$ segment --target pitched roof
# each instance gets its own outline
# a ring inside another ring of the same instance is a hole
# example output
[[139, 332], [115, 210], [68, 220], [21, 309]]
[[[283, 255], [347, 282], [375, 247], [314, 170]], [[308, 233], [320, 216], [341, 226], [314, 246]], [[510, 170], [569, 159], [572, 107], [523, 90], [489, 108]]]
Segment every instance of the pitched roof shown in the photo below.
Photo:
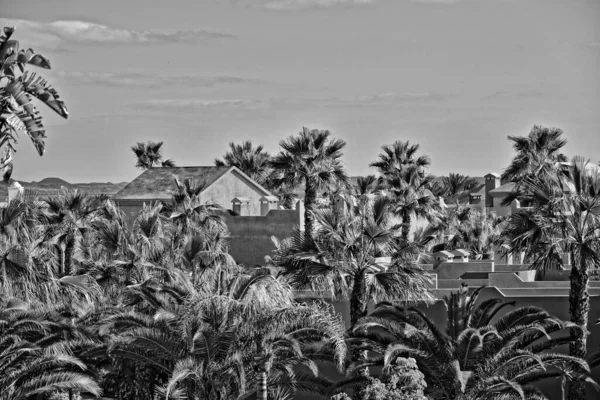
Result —
[[436, 252], [432, 254], [434, 257], [437, 256], [443, 256], [441, 255], [448, 257], [453, 258], [454, 256], [451, 252], [443, 250]]
[[170, 191], [176, 190], [175, 179], [182, 181], [188, 179], [194, 180], [196, 185], [205, 182], [206, 184], [205, 189], [228, 171], [231, 167], [213, 167], [202, 166], [198, 167], [155, 167], [146, 170], [112, 197], [113, 200], [137, 199], [144, 200], [162, 199], [167, 200], [172, 197]]
[[175, 180], [177, 179], [181, 182], [186, 179], [190, 179], [194, 181], [196, 185], [205, 183], [204, 191], [226, 174], [234, 171], [259, 189], [266, 195], [272, 194], [248, 177], [241, 171], [235, 167], [197, 166], [195, 167], [155, 167], [146, 170], [112, 197], [113, 200], [168, 200], [172, 198], [171, 191], [176, 190]]
[[490, 189], [490, 193], [493, 197], [496, 194], [508, 194], [513, 192], [515, 187], [515, 183], [513, 182], [509, 182], [502, 185], [495, 189], [491, 190]]

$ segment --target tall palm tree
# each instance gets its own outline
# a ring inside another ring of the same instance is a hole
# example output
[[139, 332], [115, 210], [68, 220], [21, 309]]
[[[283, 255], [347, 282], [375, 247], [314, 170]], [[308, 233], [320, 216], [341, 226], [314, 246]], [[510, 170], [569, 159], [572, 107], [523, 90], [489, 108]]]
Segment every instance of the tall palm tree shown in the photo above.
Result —
[[229, 144], [230, 150], [224, 154], [223, 159], [214, 159], [215, 166], [235, 166], [254, 180], [261, 184], [265, 183], [270, 172], [270, 154], [264, 150], [263, 145], [253, 146], [251, 141], [245, 141], [240, 144], [236, 144], [232, 142]]
[[392, 144], [382, 146], [382, 153], [378, 154], [378, 159], [370, 164], [371, 167], [375, 167], [380, 174], [380, 182], [385, 182], [386, 179], [397, 177], [399, 175], [403, 175], [409, 172], [413, 174], [424, 176], [424, 171], [432, 164], [428, 155], [422, 155], [417, 157], [417, 153], [420, 148], [420, 144], [412, 144], [408, 141], [405, 142], [397, 141]]
[[0, 168], [5, 182], [9, 181], [12, 173], [14, 148], [18, 134], [24, 132], [29, 136], [40, 156], [44, 155], [46, 134], [41, 114], [31, 101], [32, 97], [37, 99], [45, 104], [63, 118], [68, 118], [67, 108], [55, 89], [50, 86], [46, 80], [25, 70], [28, 64], [45, 69], [50, 69], [50, 61], [42, 55], [36, 53], [33, 49], [19, 50], [19, 41], [11, 40], [15, 27], [5, 27], [0, 34], [0, 82], [6, 81], [0, 88], [0, 148], [5, 146], [5, 154], [0, 161]]
[[431, 223], [438, 223], [442, 215], [439, 208], [439, 203], [429, 188], [433, 179], [431, 176], [426, 176], [421, 179], [417, 175], [407, 174], [407, 175], [387, 178], [383, 187], [386, 192], [389, 193], [393, 203], [392, 211], [396, 216], [400, 217], [402, 224], [402, 237], [405, 241], [408, 240], [413, 219], [419, 218], [424, 219]]
[[[380, 197], [367, 207], [359, 209], [357, 214], [350, 210], [344, 214], [330, 210], [320, 210], [315, 213], [317, 228], [313, 237], [307, 238], [300, 233], [279, 243], [278, 247], [273, 256], [274, 263], [284, 268], [282, 274], [289, 277], [291, 285], [299, 289], [308, 289], [318, 292], [327, 293], [339, 298], [350, 298], [350, 317], [352, 327], [366, 312], [367, 301], [372, 300], [420, 301], [429, 299], [426, 287], [426, 279], [415, 265], [406, 265], [401, 258], [401, 248], [397, 239], [398, 227], [392, 225], [389, 211], [390, 203], [386, 197]], [[389, 266], [382, 264], [387, 256], [392, 260]]]
[[305, 191], [305, 208], [304, 229], [307, 240], [312, 236], [314, 228], [314, 213], [318, 191], [329, 187], [334, 184], [341, 185], [347, 185], [349, 179], [340, 160], [343, 154], [342, 150], [346, 144], [343, 140], [331, 138], [331, 133], [326, 130], [319, 130], [303, 127], [301, 132], [297, 136], [292, 136], [280, 142], [280, 146], [283, 150], [271, 159], [271, 166], [279, 175], [278, 181], [289, 187], [296, 187], [304, 183]]
[[522, 178], [537, 176], [541, 174], [552, 173], [557, 162], [568, 162], [567, 157], [561, 153], [563, 147], [567, 144], [567, 140], [563, 136], [563, 130], [556, 128], [549, 128], [535, 125], [527, 136], [508, 136], [508, 138], [513, 144], [513, 148], [517, 153], [509, 165], [502, 174], [502, 181], [519, 182]]
[[371, 163], [370, 167], [376, 167], [380, 175], [378, 179], [380, 189], [389, 192], [395, 202], [394, 213], [401, 218], [403, 225], [402, 237], [407, 241], [413, 218], [424, 218], [431, 222], [435, 221], [439, 218], [438, 207], [438, 202], [431, 191], [434, 177], [427, 174], [426, 170], [431, 163], [430, 158], [425, 155], [417, 157], [417, 153], [420, 147], [417, 143], [412, 145], [408, 142], [397, 141], [391, 145], [384, 145], [377, 161]]
[[[536, 382], [548, 378], [565, 377], [574, 381], [588, 382], [589, 368], [583, 359], [556, 353], [559, 347], [572, 341], [569, 335], [564, 335], [573, 324], [559, 320], [540, 308], [528, 306], [515, 309], [503, 313], [511, 304], [496, 298], [478, 302], [482, 287], [471, 292], [464, 286], [458, 293], [454, 293], [444, 299], [447, 311], [446, 330], [442, 331], [435, 322], [418, 309], [397, 307], [388, 303], [378, 305], [375, 310], [355, 327], [351, 344], [362, 350], [368, 350], [372, 353], [364, 361], [353, 366], [354, 370], [368, 366], [389, 366], [399, 357], [410, 357], [414, 358], [427, 383], [427, 395], [433, 399], [456, 399], [465, 400], [505, 398], [510, 399], [543, 399], [547, 398], [534, 386]], [[351, 380], [340, 385], [347, 385]]]
[[130, 148], [136, 157], [136, 167], [137, 167], [143, 170], [158, 166], [167, 167], [175, 167], [175, 162], [171, 159], [164, 159], [162, 153], [162, 149], [163, 142], [155, 142], [149, 141], [145, 143], [141, 142], [138, 142]]
[[[572, 329], [571, 335], [573, 340], [569, 348], [569, 355], [585, 359], [587, 351], [587, 329], [590, 304], [588, 289], [590, 276], [590, 272], [600, 267], [600, 175], [596, 168], [580, 157], [574, 157], [569, 166], [563, 166], [561, 173], [527, 178], [521, 182], [522, 196], [531, 204], [531, 208], [518, 210], [509, 217], [508, 225], [504, 232], [506, 246], [514, 253], [524, 252], [532, 267], [542, 270], [564, 267], [566, 258], [570, 259], [570, 283], [569, 306], [571, 321], [581, 329]], [[585, 385], [575, 382], [569, 386], [569, 398], [573, 400], [585, 397]]]

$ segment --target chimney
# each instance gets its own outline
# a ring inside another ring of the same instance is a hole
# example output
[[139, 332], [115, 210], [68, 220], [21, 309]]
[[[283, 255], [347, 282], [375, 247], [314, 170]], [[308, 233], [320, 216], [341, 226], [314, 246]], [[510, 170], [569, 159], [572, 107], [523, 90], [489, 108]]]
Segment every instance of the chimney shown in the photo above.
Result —
[[485, 206], [492, 208], [494, 207], [494, 203], [493, 198], [490, 193], [490, 191], [499, 187], [500, 187], [500, 175], [496, 173], [489, 173], [484, 176], [485, 180]]
[[9, 203], [13, 200], [19, 198], [21, 198], [24, 193], [24, 188], [19, 183], [15, 181], [8, 188], [8, 203]]
[[514, 199], [511, 204], [510, 206], [511, 210], [511, 213], [516, 213], [517, 211], [520, 207], [520, 202], [518, 199]]
[[249, 205], [250, 199], [245, 197], [237, 197], [232, 200], [232, 209], [235, 214], [241, 216], [248, 216], [249, 214]]
[[261, 207], [260, 205], [261, 216], [264, 216], [268, 214], [270, 210], [276, 210], [278, 207], [278, 198], [275, 196], [264, 196], [259, 199], [260, 203]]

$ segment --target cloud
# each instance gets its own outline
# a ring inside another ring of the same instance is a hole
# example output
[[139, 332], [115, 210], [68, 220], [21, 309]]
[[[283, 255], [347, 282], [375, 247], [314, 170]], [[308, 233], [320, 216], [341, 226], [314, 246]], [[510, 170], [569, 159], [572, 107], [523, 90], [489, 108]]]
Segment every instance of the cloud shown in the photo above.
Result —
[[218, 76], [214, 77], [196, 76], [168, 76], [145, 73], [115, 73], [93, 72], [69, 71], [58, 71], [55, 74], [58, 79], [63, 79], [71, 83], [108, 86], [115, 87], [162, 87], [176, 85], [185, 85], [191, 87], [213, 87], [218, 85], [239, 84], [251, 84], [260, 83], [261, 81], [254, 79], [232, 76]]
[[253, 111], [267, 110], [274, 107], [274, 103], [268, 100], [250, 99], [198, 99], [156, 98], [134, 103], [129, 106], [130, 110], [140, 111], [163, 112], [170, 113], [174, 110], [185, 113], [209, 113], [217, 115], [223, 113], [235, 113]]
[[591, 42], [590, 41], [589, 46], [595, 48], [600, 48], [600, 41], [593, 41], [595, 42]]
[[5, 26], [15, 26], [17, 30], [16, 34], [22, 35], [32, 41], [31, 45], [52, 49], [64, 49], [64, 44], [94, 44], [98, 45], [107, 44], [117, 45], [136, 44], [194, 43], [209, 40], [234, 38], [235, 36], [230, 34], [205, 30], [183, 30], [166, 32], [149, 30], [141, 31], [123, 28], [118, 28], [96, 23], [84, 21], [55, 21], [50, 23], [15, 19], [0, 19], [0, 25]]
[[505, 90], [501, 90], [489, 94], [482, 97], [482, 100], [490, 100], [507, 99], [505, 100], [512, 99], [518, 99], [537, 98], [542, 97], [547, 95], [546, 93], [536, 90], [531, 90], [516, 92], [510, 92]]
[[446, 94], [425, 92], [417, 93], [399, 93], [401, 94], [389, 92], [366, 96], [342, 97], [336, 97], [324, 99], [320, 102], [324, 106], [332, 106], [336, 107], [345, 106], [370, 106], [395, 105], [405, 103], [417, 103], [440, 102], [452, 97], [452, 95]]
[[377, 94], [377, 95], [346, 97], [308, 98], [284, 98], [254, 99], [200, 99], [180, 98], [166, 99], [162, 98], [146, 100], [129, 105], [131, 109], [139, 111], [162, 111], [169, 112], [174, 109], [191, 112], [211, 112], [217, 114], [235, 112], [253, 112], [275, 110], [280, 111], [291, 110], [329, 108], [340, 108], [391, 107], [396, 107], [404, 105], [435, 103], [443, 101], [453, 96], [433, 93], [408, 93], [404, 94], [388, 93]]
[[366, 5], [374, 3], [376, 0], [271, 0], [264, 3], [264, 8], [272, 10], [284, 11], [314, 8], [348, 7]]
[[[262, 5], [262, 7], [270, 10], [284, 11], [310, 9], [319, 8], [323, 9], [332, 8], [353, 7], [369, 5], [376, 3], [378, 0], [267, 0]], [[457, 3], [460, 0], [406, 0], [413, 3], [424, 3], [447, 4]]]
[[458, 2], [460, 0], [411, 0], [411, 2], [416, 3], [426, 3], [445, 4], [453, 4]]

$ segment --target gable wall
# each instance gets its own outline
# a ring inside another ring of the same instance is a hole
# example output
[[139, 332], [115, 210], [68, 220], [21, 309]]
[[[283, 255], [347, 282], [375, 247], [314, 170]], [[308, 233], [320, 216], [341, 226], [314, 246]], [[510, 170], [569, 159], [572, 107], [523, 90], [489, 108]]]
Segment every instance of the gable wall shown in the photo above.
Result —
[[246, 197], [250, 199], [249, 208], [249, 216], [260, 216], [260, 204], [259, 200], [264, 194], [260, 192], [258, 188], [255, 188], [248, 183], [238, 173], [232, 172], [222, 177], [210, 187], [201, 194], [201, 199], [202, 203], [215, 203], [220, 205], [226, 209], [231, 210], [232, 206], [231, 200], [237, 197]]

